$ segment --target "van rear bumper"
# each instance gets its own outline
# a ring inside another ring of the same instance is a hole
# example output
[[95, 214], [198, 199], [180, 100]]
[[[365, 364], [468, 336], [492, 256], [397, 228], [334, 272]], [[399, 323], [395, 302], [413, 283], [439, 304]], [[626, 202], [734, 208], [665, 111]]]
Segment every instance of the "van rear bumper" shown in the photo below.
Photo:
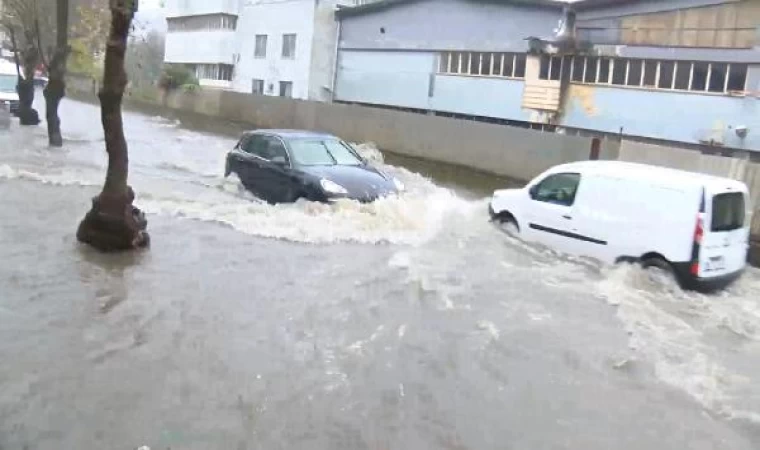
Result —
[[673, 265], [681, 285], [684, 289], [707, 293], [724, 289], [741, 277], [744, 271], [744, 269], [735, 272], [720, 276], [705, 278], [692, 276], [690, 272], [691, 263], [675, 263]]

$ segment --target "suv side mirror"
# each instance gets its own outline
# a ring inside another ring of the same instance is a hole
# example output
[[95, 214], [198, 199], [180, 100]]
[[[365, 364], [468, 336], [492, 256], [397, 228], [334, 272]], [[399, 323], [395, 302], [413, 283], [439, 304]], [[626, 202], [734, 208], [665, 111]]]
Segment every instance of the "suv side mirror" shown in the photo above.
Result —
[[276, 156], [271, 159], [272, 163], [279, 166], [284, 167], [288, 166], [287, 159], [283, 156]]
[[535, 199], [537, 195], [538, 189], [538, 185], [533, 185], [529, 190], [529, 194], [531, 199]]

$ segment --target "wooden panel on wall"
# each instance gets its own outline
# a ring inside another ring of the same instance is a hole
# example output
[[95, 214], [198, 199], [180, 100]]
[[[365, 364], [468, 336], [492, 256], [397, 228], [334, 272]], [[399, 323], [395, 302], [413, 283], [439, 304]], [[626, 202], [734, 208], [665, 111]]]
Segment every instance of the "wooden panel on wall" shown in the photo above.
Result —
[[760, 24], [760, 0], [739, 0], [714, 6], [684, 9], [674, 11], [621, 17], [621, 42], [632, 45], [651, 45], [719, 48], [749, 48], [754, 46], [756, 41], [756, 29]]

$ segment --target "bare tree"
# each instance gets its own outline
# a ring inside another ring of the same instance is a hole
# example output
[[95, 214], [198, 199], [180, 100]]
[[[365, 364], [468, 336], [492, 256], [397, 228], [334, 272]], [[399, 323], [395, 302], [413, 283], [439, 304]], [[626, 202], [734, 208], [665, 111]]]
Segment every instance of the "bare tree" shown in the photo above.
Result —
[[16, 63], [18, 76], [17, 89], [20, 104], [18, 114], [22, 125], [37, 125], [40, 121], [37, 111], [33, 109], [33, 104], [35, 91], [34, 84], [34, 77], [36, 69], [42, 61], [43, 55], [41, 48], [43, 29], [50, 29], [41, 25], [42, 7], [48, 4], [42, 4], [37, 0], [4, 0], [2, 21], [10, 36]]
[[146, 231], [147, 222], [142, 213], [132, 205], [134, 193], [127, 183], [128, 175], [128, 148], [124, 133], [121, 106], [127, 79], [125, 68], [125, 58], [128, 36], [133, 18], [137, 8], [137, 0], [110, 0], [111, 24], [106, 50], [103, 82], [99, 95], [101, 106], [101, 119], [105, 135], [108, 164], [105, 182], [101, 193], [93, 199], [91, 209], [80, 224], [77, 234], [78, 240], [89, 244], [102, 251], [118, 251], [144, 247], [149, 244], [149, 237]]

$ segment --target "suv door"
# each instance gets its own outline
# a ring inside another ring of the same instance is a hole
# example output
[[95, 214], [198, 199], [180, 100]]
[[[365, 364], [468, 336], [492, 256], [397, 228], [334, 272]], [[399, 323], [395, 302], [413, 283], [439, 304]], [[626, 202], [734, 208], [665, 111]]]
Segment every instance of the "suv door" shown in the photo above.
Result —
[[268, 135], [261, 136], [260, 166], [259, 181], [262, 192], [267, 201], [274, 203], [283, 202], [295, 201], [295, 185], [291, 169], [291, 162], [287, 151], [283, 141], [278, 136]]
[[263, 160], [261, 156], [266, 143], [261, 135], [256, 134], [252, 134], [244, 137], [238, 145], [238, 150], [232, 153], [233, 159], [232, 163], [233, 169], [238, 175], [244, 186], [255, 195], [266, 200], [266, 195], [262, 181], [262, 164]]
[[548, 176], [530, 189], [530, 199], [526, 212], [528, 223], [525, 232], [527, 238], [566, 253], [583, 254], [585, 236], [579, 234], [573, 221], [573, 208], [582, 176], [578, 173], [556, 173]]

